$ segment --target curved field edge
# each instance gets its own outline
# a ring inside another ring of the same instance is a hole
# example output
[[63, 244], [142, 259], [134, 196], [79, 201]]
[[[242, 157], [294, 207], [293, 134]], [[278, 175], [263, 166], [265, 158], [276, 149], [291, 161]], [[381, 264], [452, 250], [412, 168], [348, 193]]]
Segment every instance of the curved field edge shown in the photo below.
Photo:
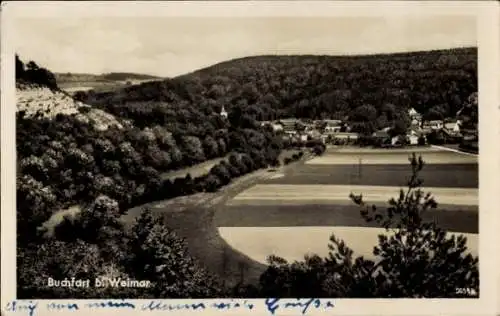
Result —
[[[254, 260], [262, 264], [265, 264], [267, 256], [271, 254], [276, 255], [290, 262], [303, 260], [305, 254], [316, 254], [322, 257], [327, 257], [329, 251], [327, 243], [332, 234], [345, 241], [347, 246], [354, 251], [353, 257], [362, 256], [367, 259], [378, 261], [373, 254], [373, 249], [377, 244], [377, 236], [381, 234], [391, 235], [382, 228], [370, 227], [314, 226], [312, 227], [219, 227], [219, 232], [229, 243], [234, 248], [245, 253]], [[448, 235], [464, 235], [467, 239], [467, 247], [470, 253], [476, 257], [479, 253], [478, 249], [479, 243], [479, 234], [450, 232]], [[289, 240], [294, 240], [293, 244]], [[266, 247], [261, 247], [263, 243]]]

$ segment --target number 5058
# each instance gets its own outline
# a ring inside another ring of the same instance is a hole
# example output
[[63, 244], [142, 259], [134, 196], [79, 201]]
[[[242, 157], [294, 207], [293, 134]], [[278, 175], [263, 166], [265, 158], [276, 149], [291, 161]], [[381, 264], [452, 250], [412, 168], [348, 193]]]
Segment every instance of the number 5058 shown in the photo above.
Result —
[[475, 289], [471, 288], [456, 288], [456, 294], [462, 295], [466, 295], [473, 296], [477, 295], [477, 291]]

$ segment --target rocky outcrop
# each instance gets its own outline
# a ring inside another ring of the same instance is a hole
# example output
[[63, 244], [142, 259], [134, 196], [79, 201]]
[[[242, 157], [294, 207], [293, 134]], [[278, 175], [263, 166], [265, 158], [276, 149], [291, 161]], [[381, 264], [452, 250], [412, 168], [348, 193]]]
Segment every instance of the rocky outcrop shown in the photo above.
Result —
[[131, 123], [119, 121], [115, 116], [102, 110], [94, 108], [81, 102], [74, 100], [71, 96], [64, 92], [34, 85], [24, 85], [18, 84], [16, 90], [17, 102], [16, 100], [17, 112], [25, 112], [25, 117], [36, 117], [54, 119], [58, 114], [67, 115], [73, 115], [79, 120], [90, 124], [96, 129], [101, 131], [105, 130], [114, 125], [121, 129], [125, 125]]

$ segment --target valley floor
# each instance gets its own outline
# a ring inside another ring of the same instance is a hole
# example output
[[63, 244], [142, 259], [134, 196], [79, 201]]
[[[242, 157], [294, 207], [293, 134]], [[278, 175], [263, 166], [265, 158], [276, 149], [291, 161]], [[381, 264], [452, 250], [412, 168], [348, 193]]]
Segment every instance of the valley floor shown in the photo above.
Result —
[[[411, 174], [408, 157], [413, 149], [389, 151], [358, 149], [351, 152], [345, 148], [338, 150], [331, 148], [323, 155], [285, 170], [283, 176], [272, 179], [264, 179], [250, 188], [238, 194], [224, 205], [217, 209], [214, 220], [220, 235], [234, 250], [247, 256], [255, 262], [264, 265], [268, 256], [274, 254], [290, 261], [303, 259], [304, 255], [314, 253], [325, 257], [328, 253], [327, 243], [332, 232], [354, 250], [354, 254], [374, 259], [372, 252], [377, 242], [377, 235], [386, 232], [376, 224], [364, 222], [359, 213], [359, 209], [349, 199], [349, 193], [362, 194], [366, 202], [382, 206], [392, 197], [397, 198], [400, 189], [405, 187], [405, 178]], [[424, 181], [424, 191], [432, 193], [438, 203], [438, 208], [425, 214], [423, 219], [434, 222], [451, 233], [464, 234], [468, 239], [467, 245], [472, 255], [478, 255], [478, 174], [477, 157], [433, 148], [420, 151], [426, 164], [421, 175]], [[361, 175], [357, 166], [359, 157], [371, 163], [363, 164]], [[246, 278], [255, 280], [257, 276], [246, 274]]]

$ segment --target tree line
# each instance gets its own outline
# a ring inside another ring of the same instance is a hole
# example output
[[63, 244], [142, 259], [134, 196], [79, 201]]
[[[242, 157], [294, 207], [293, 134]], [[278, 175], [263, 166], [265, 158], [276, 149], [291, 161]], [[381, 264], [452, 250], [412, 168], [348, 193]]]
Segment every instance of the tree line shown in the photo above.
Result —
[[21, 83], [28, 83], [50, 88], [51, 89], [58, 89], [56, 78], [54, 74], [50, 71], [45, 68], [38, 66], [34, 61], [30, 61], [25, 65], [16, 53], [15, 58], [15, 74], [16, 82]]

